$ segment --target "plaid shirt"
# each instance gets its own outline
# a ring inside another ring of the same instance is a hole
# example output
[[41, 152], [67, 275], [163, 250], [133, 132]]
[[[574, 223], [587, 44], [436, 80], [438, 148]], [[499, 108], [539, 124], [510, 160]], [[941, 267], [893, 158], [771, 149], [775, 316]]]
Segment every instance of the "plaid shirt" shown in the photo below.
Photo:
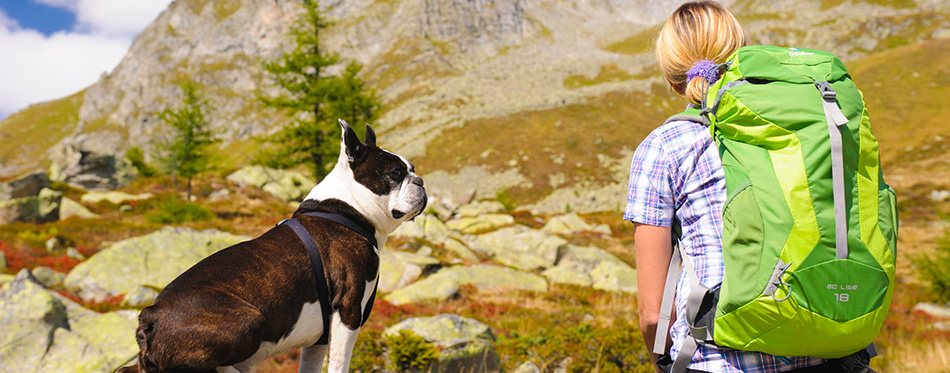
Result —
[[[711, 289], [720, 286], [724, 275], [724, 264], [721, 246], [722, 208], [727, 194], [719, 154], [706, 126], [688, 121], [677, 121], [665, 124], [653, 131], [638, 147], [633, 157], [624, 219], [653, 226], [671, 226], [674, 215], [682, 227], [681, 244], [688, 260], [694, 265], [699, 281]], [[780, 372], [820, 364], [824, 359], [805, 357], [780, 357], [756, 352], [734, 351], [720, 351], [700, 346], [688, 368], [708, 372]], [[684, 314], [688, 295], [692, 286], [684, 270], [678, 280], [674, 303], [677, 317], [670, 330], [672, 338], [671, 356], [675, 359], [683, 343], [687, 330]]]

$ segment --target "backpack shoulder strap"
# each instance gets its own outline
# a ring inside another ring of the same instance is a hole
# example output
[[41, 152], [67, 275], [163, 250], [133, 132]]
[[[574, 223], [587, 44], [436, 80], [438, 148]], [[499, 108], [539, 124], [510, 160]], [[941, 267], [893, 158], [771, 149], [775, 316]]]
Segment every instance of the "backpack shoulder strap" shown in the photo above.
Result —
[[686, 110], [670, 117], [663, 124], [669, 123], [675, 121], [688, 121], [702, 124], [708, 127], [711, 123], [707, 117], [703, 115], [701, 110], [697, 105], [690, 104], [686, 109]]

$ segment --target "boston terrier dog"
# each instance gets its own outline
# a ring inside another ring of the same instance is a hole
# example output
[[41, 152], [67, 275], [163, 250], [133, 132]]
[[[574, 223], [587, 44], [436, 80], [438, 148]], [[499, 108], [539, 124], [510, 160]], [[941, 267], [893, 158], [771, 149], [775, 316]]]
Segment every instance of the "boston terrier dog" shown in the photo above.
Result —
[[353, 347], [359, 330], [371, 310], [379, 275], [379, 248], [384, 246], [388, 235], [402, 223], [417, 216], [425, 209], [427, 198], [422, 179], [415, 174], [414, 166], [403, 157], [377, 147], [373, 129], [367, 124], [364, 144], [353, 130], [341, 120], [343, 131], [339, 160], [332, 171], [307, 196], [293, 216], [259, 237], [224, 249], [204, 259], [183, 273], [162, 290], [153, 305], [141, 310], [136, 336], [140, 351], [136, 365], [123, 368], [118, 372], [248, 372], [268, 358], [302, 346], [299, 372], [319, 372], [329, 349], [329, 372], [344, 372], [348, 370]]

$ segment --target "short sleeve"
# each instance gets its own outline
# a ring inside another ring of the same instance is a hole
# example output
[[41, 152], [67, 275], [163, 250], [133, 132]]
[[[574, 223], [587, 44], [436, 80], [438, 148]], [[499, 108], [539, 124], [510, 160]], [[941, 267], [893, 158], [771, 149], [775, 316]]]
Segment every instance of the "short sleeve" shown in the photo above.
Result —
[[659, 129], [649, 135], [637, 148], [632, 159], [624, 219], [643, 224], [658, 226], [671, 226], [673, 215], [673, 198], [671, 188], [670, 158], [664, 150]]

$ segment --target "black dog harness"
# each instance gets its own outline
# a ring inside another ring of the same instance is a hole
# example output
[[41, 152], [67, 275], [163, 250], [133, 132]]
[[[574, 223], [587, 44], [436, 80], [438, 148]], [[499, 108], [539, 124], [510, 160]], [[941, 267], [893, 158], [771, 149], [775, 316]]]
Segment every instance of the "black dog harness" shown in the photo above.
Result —
[[[324, 271], [320, 253], [317, 245], [313, 238], [296, 218], [290, 218], [279, 222], [278, 226], [286, 224], [297, 234], [306, 247], [316, 276], [317, 282], [318, 297], [323, 315], [324, 332], [315, 345], [327, 345], [330, 332], [330, 316], [332, 312], [330, 304], [330, 298], [328, 283]], [[323, 218], [344, 226], [363, 236], [376, 248], [378, 244], [374, 234], [341, 215], [318, 212], [307, 212], [302, 215]], [[378, 277], [372, 293], [362, 317], [361, 326], [367, 321], [372, 309], [378, 286]]]

